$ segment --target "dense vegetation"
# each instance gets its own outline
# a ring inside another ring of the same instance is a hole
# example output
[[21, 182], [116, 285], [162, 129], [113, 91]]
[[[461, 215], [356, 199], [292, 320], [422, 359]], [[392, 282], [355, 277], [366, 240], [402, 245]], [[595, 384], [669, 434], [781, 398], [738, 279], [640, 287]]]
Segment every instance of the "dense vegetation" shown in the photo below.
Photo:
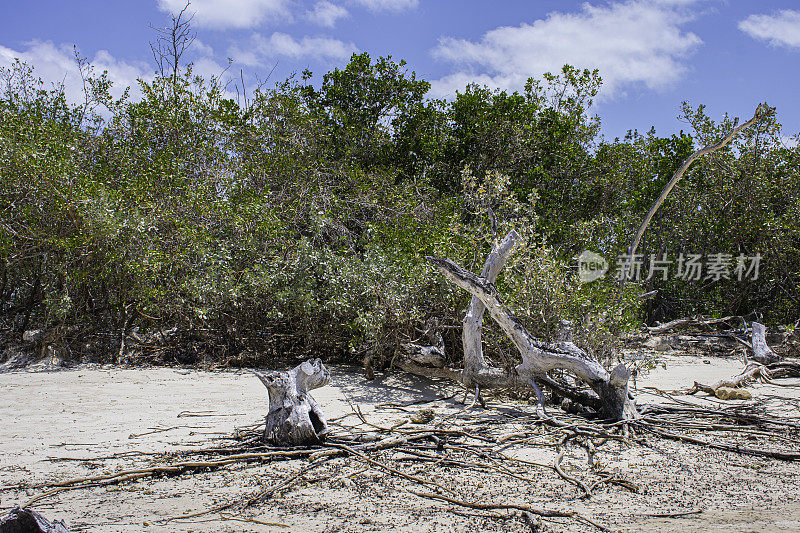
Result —
[[[731, 265], [730, 278], [689, 280], [670, 275], [627, 284], [623, 292], [612, 276], [586, 284], [578, 283], [575, 257], [586, 248], [605, 255], [613, 268], [648, 209], [679, 164], [697, 147], [720, 139], [733, 121], [712, 122], [701, 107], [684, 106], [683, 115], [693, 133], [660, 138], [653, 131], [610, 141], [599, 136], [600, 120], [587, 112], [602, 83], [598, 73], [567, 67], [514, 93], [470, 85], [449, 102], [426, 97], [430, 85], [391, 59], [359, 54], [312, 86], [307, 73], [238, 101], [228, 98], [216, 79], [202, 80], [187, 66], [142, 83], [142, 100], [112, 99], [107, 78], [82, 64], [88, 80], [84, 104], [70, 105], [61, 89], [47, 89], [24, 63], [3, 71], [0, 101], [0, 325], [7, 341], [18, 341], [23, 331], [36, 328], [57, 330], [57, 348], [67, 357], [105, 360], [118, 354], [120, 341], [129, 333], [150, 348], [143, 354], [166, 361], [253, 364], [282, 356], [391, 357], [399, 343], [416, 339], [435, 319], [444, 332], [449, 353], [458, 358], [459, 323], [468, 298], [433, 272], [424, 255], [446, 256], [477, 272], [494, 236], [514, 227], [526, 238], [499, 284], [511, 306], [539, 336], [551, 336], [560, 317], [576, 320], [585, 345], [604, 351], [609, 338], [640, 323], [697, 313], [717, 315], [761, 312], [769, 323], [793, 324], [800, 313], [800, 149], [784, 147], [775, 115], [742, 133], [729, 147], [694, 164], [658, 213], [640, 246], [646, 275], [649, 255], [728, 254], [761, 257], [758, 276], [738, 276]], [[489, 352], [500, 359], [511, 355], [497, 335]], [[659, 289], [654, 299], [640, 300], [640, 292]]]

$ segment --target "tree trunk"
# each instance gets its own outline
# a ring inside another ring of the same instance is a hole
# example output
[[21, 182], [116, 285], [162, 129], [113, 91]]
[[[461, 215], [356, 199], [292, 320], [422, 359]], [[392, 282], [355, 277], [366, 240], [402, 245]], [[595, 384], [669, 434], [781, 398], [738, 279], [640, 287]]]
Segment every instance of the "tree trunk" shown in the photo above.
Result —
[[252, 371], [267, 388], [269, 395], [269, 411], [266, 417], [266, 426], [263, 441], [278, 446], [301, 446], [319, 444], [324, 440], [328, 430], [324, 415], [308, 391], [324, 386], [330, 381], [330, 374], [319, 358], [305, 362], [288, 371], [275, 371], [267, 373]]
[[[473, 294], [463, 322], [462, 344], [464, 353], [463, 360], [463, 372], [460, 380], [469, 391], [475, 386], [490, 388], [500, 386], [509, 379], [500, 369], [490, 367], [485, 361], [482, 350], [482, 320], [486, 307], [482, 300]], [[501, 242], [494, 245], [492, 250], [486, 260], [480, 277], [487, 283], [493, 284], [500, 272], [505, 266], [513, 248], [521, 238], [515, 230], [511, 230]]]

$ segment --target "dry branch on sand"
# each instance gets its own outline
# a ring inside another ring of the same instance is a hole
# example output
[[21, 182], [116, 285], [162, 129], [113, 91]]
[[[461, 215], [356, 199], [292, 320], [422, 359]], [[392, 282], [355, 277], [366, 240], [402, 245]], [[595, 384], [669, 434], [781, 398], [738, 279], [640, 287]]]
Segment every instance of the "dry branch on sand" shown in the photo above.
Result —
[[758, 322], [752, 322], [752, 343], [749, 345], [753, 352], [748, 361], [746, 356], [745, 368], [738, 374], [730, 378], [720, 380], [710, 386], [696, 381], [687, 394], [694, 394], [701, 391], [725, 400], [730, 399], [751, 399], [750, 392], [740, 389], [753, 381], [772, 382], [773, 376], [772, 371], [778, 373], [774, 377], [800, 377], [800, 367], [797, 363], [781, 361], [779, 356], [769, 347], [766, 341], [766, 329], [764, 325]]

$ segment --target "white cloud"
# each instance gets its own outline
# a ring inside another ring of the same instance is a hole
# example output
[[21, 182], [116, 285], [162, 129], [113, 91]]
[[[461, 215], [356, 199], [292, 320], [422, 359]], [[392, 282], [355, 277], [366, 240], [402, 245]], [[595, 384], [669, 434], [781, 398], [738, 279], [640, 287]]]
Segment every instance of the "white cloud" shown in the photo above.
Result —
[[259, 34], [252, 35], [248, 49], [242, 50], [236, 45], [229, 50], [229, 55], [237, 62], [249, 66], [261, 66], [272, 62], [276, 56], [295, 58], [307, 57], [325, 60], [342, 60], [347, 59], [358, 50], [353, 43], [348, 43], [331, 38], [305, 36], [298, 40], [286, 33], [276, 32], [267, 38]]
[[[291, 14], [289, 8], [289, 0], [192, 0], [187, 13], [194, 13], [193, 22], [200, 26], [219, 28], [247, 28], [254, 27], [268, 20], [276, 20], [291, 21]], [[159, 9], [174, 14], [178, 13], [186, 6], [186, 0], [158, 0]]]
[[384, 11], [399, 12], [414, 9], [418, 6], [420, 0], [354, 0], [359, 4], [374, 12]]
[[432, 93], [438, 96], [448, 96], [471, 80], [491, 86], [514, 90], [521, 88], [529, 77], [539, 77], [546, 72], [558, 72], [565, 63], [581, 68], [598, 68], [604, 81], [603, 95], [608, 96], [628, 84], [642, 84], [652, 89], [660, 89], [678, 81], [687, 69], [682, 59], [703, 43], [698, 36], [681, 28], [692, 18], [686, 7], [692, 0], [631, 0], [594, 6], [586, 2], [578, 13], [552, 12], [547, 17], [528, 24], [500, 27], [485, 33], [478, 42], [443, 36], [434, 52], [434, 57], [451, 62], [460, 67], [460, 71], [433, 82]]
[[297, 58], [309, 56], [324, 59], [348, 59], [357, 49], [353, 43], [346, 43], [337, 39], [305, 36], [298, 41], [288, 34], [276, 32], [269, 39], [263, 41], [261, 51], [265, 54], [273, 54]]
[[[48, 84], [63, 84], [68, 101], [78, 103], [83, 102], [83, 82], [75, 59], [73, 46], [68, 44], [55, 45], [51, 42], [32, 41], [25, 44], [25, 48], [21, 50], [14, 50], [0, 45], [0, 66], [9, 67], [16, 57], [33, 67], [35, 76], [41, 78]], [[152, 79], [152, 70], [144, 62], [128, 62], [114, 58], [108, 51], [100, 49], [90, 61], [97, 76], [107, 69], [109, 78], [113, 83], [111, 94], [118, 98], [127, 86], [131, 88], [131, 97], [135, 99], [141, 96], [137, 78]]]
[[249, 47], [246, 49], [242, 49], [237, 45], [233, 45], [228, 50], [227, 54], [235, 63], [250, 67], [256, 67], [263, 66], [263, 60], [255, 49]]
[[800, 47], [800, 11], [790, 10], [783, 10], [773, 15], [754, 14], [741, 21], [738, 25], [739, 29], [756, 39], [767, 41], [773, 46]]
[[195, 38], [192, 42], [189, 50], [195, 55], [201, 57], [214, 57], [214, 51], [212, 47], [199, 39]]
[[324, 0], [316, 3], [313, 9], [307, 12], [307, 18], [312, 22], [321, 26], [333, 28], [338, 20], [348, 16], [348, 11], [344, 8], [338, 5], [332, 3], [326, 0]]

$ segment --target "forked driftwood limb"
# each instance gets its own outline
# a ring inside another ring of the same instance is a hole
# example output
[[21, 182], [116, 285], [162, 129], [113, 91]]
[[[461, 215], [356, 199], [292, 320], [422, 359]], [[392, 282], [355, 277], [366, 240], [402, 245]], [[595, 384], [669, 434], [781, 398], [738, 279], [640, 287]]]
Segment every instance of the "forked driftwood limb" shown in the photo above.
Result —
[[[514, 377], [501, 370], [487, 364], [482, 352], [482, 322], [486, 307], [478, 297], [473, 296], [463, 320], [462, 343], [464, 353], [463, 358], [463, 369], [459, 371], [440, 367], [444, 365], [423, 362], [417, 357], [409, 357], [405, 360], [397, 360], [397, 366], [409, 372], [430, 377], [443, 377], [461, 382], [466, 390], [463, 403], [465, 404], [468, 392], [475, 392], [475, 401], [483, 403], [480, 394], [481, 388], [499, 388], [518, 385]], [[520, 240], [519, 234], [512, 229], [503, 240], [495, 243], [485, 262], [481, 276], [488, 283], [493, 283], [505, 265], [514, 247]], [[441, 368], [437, 371], [419, 366], [418, 363]]]
[[266, 417], [266, 424], [263, 441], [280, 446], [301, 446], [321, 443], [326, 437], [328, 429], [323, 413], [308, 392], [330, 383], [330, 374], [320, 359], [313, 359], [302, 363], [291, 370], [264, 373], [257, 371], [252, 371], [267, 388], [269, 395], [269, 411]]
[[[429, 377], [451, 379], [462, 383], [466, 390], [463, 402], [465, 404], [468, 392], [475, 391], [475, 401], [481, 401], [480, 394], [481, 388], [501, 388], [527, 384], [517, 382], [516, 377], [487, 364], [484, 358], [482, 348], [482, 320], [486, 308], [479, 298], [473, 296], [463, 320], [462, 342], [464, 354], [463, 359], [463, 369], [442, 368], [438, 365], [430, 365], [438, 368], [430, 368], [419, 365], [420, 361], [412, 357], [402, 358], [395, 361], [395, 365], [408, 372]], [[488, 283], [493, 283], [505, 265], [514, 247], [520, 240], [519, 234], [512, 229], [502, 241], [495, 243], [485, 262], [481, 275]]]
[[[481, 277], [476, 276], [448, 259], [426, 257], [446, 278], [473, 296], [464, 320], [463, 344], [464, 348], [464, 368], [460, 372], [450, 369], [421, 367], [408, 361], [398, 361], [398, 366], [413, 373], [434, 377], [446, 377], [459, 380], [469, 390], [474, 388], [478, 402], [481, 388], [527, 387], [533, 389], [542, 403], [542, 395], [536, 380], [549, 385], [553, 382], [546, 373], [556, 369], [566, 370], [591, 387], [596, 395], [590, 399], [604, 416], [618, 420], [636, 417], [635, 406], [628, 393], [628, 381], [631, 373], [623, 363], [610, 372], [572, 342], [566, 333], [557, 343], [547, 343], [535, 339], [502, 302], [493, 284], [519, 237], [513, 229], [502, 241], [494, 246], [484, 266]], [[483, 315], [486, 310], [516, 346], [523, 360], [511, 373], [489, 366], [483, 357], [481, 333]]]
[[[482, 321], [486, 306], [480, 298], [473, 294], [463, 321], [462, 343], [463, 349], [463, 367], [462, 382], [468, 391], [475, 389], [475, 400], [480, 401], [480, 387], [492, 388], [508, 379], [504, 372], [487, 364], [483, 355], [482, 346]], [[486, 283], [493, 284], [500, 272], [505, 266], [514, 247], [520, 240], [520, 236], [515, 230], [511, 230], [501, 242], [496, 242], [486, 260], [480, 276]]]
[[633, 264], [635, 253], [646, 229], [657, 211], [663, 203], [670, 192], [695, 160], [704, 155], [717, 151], [725, 146], [740, 132], [774, 113], [774, 108], [759, 103], [752, 118], [740, 125], [738, 123], [738, 116], [734, 121], [732, 129], [716, 144], [706, 146], [697, 150], [686, 159], [663, 189], [645, 217], [642, 223], [635, 233], [627, 252], [628, 260], [623, 264], [620, 281], [621, 287], [626, 282], [630, 274], [630, 268]]
[[610, 373], [599, 363], [570, 341], [548, 343], [536, 340], [502, 302], [494, 286], [479, 278], [448, 259], [426, 257], [442, 274], [455, 284], [479, 299], [489, 313], [512, 341], [522, 357], [522, 364], [515, 367], [516, 381], [535, 387], [535, 379], [545, 376], [547, 372], [557, 369], [566, 370], [570, 372], [593, 389], [600, 399], [601, 410], [605, 416], [618, 420], [635, 417], [635, 407], [628, 394], [629, 369], [623, 364], [617, 365]]

